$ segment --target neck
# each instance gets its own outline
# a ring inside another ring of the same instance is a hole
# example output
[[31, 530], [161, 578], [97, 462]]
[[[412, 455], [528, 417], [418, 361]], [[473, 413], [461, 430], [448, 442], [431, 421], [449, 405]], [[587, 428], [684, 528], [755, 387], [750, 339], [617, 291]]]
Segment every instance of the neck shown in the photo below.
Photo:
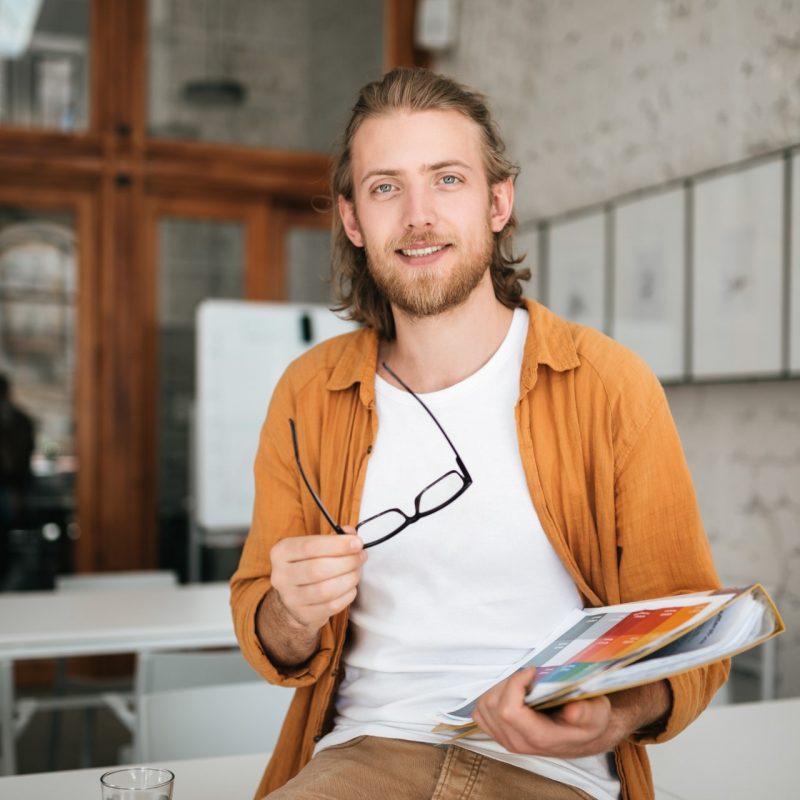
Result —
[[[494, 293], [488, 269], [482, 280], [464, 303], [437, 316], [421, 318], [411, 317], [393, 307], [396, 331], [395, 341], [380, 343], [379, 363], [385, 360], [414, 391], [424, 393], [443, 389], [462, 381], [482, 367], [497, 350], [508, 332], [513, 312], [498, 301]], [[381, 376], [395, 383], [385, 370], [379, 369]]]

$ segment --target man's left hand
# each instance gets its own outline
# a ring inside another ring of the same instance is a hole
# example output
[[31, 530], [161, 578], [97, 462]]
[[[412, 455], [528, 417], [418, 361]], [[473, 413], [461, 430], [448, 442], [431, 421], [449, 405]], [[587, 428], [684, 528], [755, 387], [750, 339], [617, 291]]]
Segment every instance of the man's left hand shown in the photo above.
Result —
[[670, 688], [664, 681], [589, 699], [570, 702], [554, 711], [538, 712], [526, 706], [524, 700], [535, 673], [535, 667], [519, 671], [491, 689], [479, 699], [472, 719], [481, 729], [510, 752], [566, 758], [575, 758], [597, 754], [611, 750], [635, 731], [663, 717], [669, 710], [671, 702]]

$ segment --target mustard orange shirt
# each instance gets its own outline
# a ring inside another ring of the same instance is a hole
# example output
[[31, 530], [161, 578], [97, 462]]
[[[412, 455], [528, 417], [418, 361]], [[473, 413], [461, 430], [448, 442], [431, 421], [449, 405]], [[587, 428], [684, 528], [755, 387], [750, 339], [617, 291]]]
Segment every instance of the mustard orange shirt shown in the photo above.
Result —
[[[594, 330], [566, 322], [534, 301], [526, 301], [529, 319], [516, 414], [518, 440], [530, 493], [544, 530], [589, 607], [719, 587], [685, 459], [662, 387], [649, 369], [632, 352]], [[373, 389], [379, 342], [373, 330], [362, 330], [321, 343], [290, 366], [276, 387], [261, 434], [255, 465], [256, 496], [252, 524], [237, 571], [231, 580], [231, 604], [236, 631], [245, 658], [270, 682], [298, 688], [256, 797], [260, 798], [292, 778], [311, 757], [314, 746], [329, 724], [347, 625], [346, 610], [323, 627], [319, 651], [300, 670], [282, 671], [266, 657], [256, 636], [255, 617], [258, 605], [270, 586], [270, 548], [286, 536], [333, 533], [303, 485], [295, 463], [288, 420], [297, 420], [303, 466], [327, 508], [340, 524], [357, 524], [369, 452], [378, 428]], [[654, 795], [644, 744], [669, 739], [699, 715], [728, 674], [726, 661], [670, 678], [673, 706], [665, 727], [652, 737], [635, 736], [617, 746], [616, 759], [624, 800], [646, 800]]]

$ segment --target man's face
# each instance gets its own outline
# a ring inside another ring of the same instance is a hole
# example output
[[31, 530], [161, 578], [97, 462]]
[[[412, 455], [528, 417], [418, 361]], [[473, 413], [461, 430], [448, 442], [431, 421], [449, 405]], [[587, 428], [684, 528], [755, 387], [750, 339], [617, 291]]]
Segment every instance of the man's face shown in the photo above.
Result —
[[367, 119], [356, 133], [352, 147], [353, 203], [340, 198], [339, 208], [348, 237], [357, 247], [365, 247], [369, 269], [378, 286], [393, 305], [414, 317], [436, 315], [463, 302], [484, 276], [491, 260], [493, 233], [502, 230], [510, 214], [514, 195], [510, 179], [489, 188], [483, 163], [480, 130], [476, 124], [456, 111], [426, 111], [409, 113], [404, 111]]

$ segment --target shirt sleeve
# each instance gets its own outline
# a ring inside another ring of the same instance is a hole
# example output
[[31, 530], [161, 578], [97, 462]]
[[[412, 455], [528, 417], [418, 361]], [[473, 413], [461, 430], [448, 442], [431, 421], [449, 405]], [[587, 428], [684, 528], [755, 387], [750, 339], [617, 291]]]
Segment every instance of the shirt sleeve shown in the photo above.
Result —
[[[662, 388], [653, 377], [651, 385], [652, 401], [640, 430], [617, 462], [615, 490], [621, 601], [679, 594], [718, 588], [720, 584], [702, 522], [691, 478], [677, 431]], [[678, 733], [700, 714], [727, 677], [730, 661], [725, 660], [668, 678], [673, 700], [671, 711], [662, 729], [632, 738], [637, 743], [644, 744], [667, 740]]]
[[252, 667], [269, 682], [289, 687], [307, 686], [316, 682], [330, 664], [334, 650], [334, 637], [330, 620], [321, 631], [320, 646], [311, 659], [299, 668], [287, 670], [276, 665], [264, 651], [256, 633], [256, 615], [260, 604], [271, 586], [271, 569], [270, 552], [273, 545], [282, 538], [307, 534], [300, 492], [300, 477], [294, 460], [289, 421], [294, 413], [294, 402], [289, 380], [284, 376], [275, 391], [261, 432], [254, 466], [255, 496], [252, 524], [244, 546], [238, 569], [231, 579], [231, 607], [235, 630], [243, 654]]

